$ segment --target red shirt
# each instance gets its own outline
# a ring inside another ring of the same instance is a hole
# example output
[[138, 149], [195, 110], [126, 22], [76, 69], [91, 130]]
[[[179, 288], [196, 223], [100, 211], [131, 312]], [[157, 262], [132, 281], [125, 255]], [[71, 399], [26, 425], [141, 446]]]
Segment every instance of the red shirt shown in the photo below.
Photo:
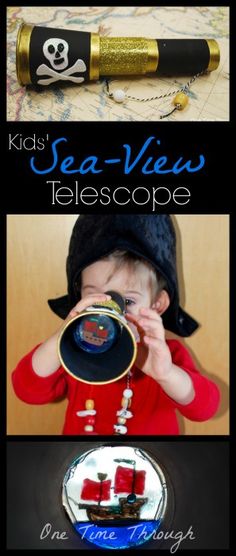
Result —
[[[131, 382], [133, 393], [131, 409], [133, 417], [127, 420], [128, 435], [179, 435], [179, 428], [176, 413], [176, 409], [185, 417], [194, 421], [202, 421], [210, 419], [216, 412], [219, 402], [219, 390], [213, 382], [198, 372], [187, 350], [176, 340], [166, 340], [172, 355], [172, 362], [187, 372], [191, 377], [195, 392], [195, 396], [192, 402], [186, 405], [178, 404], [165, 393], [157, 382], [134, 366]], [[121, 402], [123, 391], [126, 387], [126, 376], [117, 381], [106, 385], [88, 385], [73, 378], [61, 367], [54, 373], [46, 378], [38, 376], [32, 368], [32, 355], [35, 349], [24, 357], [18, 364], [12, 376], [14, 390], [17, 396], [26, 403], [35, 404], [45, 404], [66, 396], [68, 400], [68, 404], [63, 431], [63, 435], [79, 435], [84, 434], [85, 418], [77, 416], [77, 412], [85, 409], [85, 401], [93, 398], [96, 411], [94, 433], [102, 435], [114, 435], [114, 426], [117, 422], [116, 412], [121, 409]]]

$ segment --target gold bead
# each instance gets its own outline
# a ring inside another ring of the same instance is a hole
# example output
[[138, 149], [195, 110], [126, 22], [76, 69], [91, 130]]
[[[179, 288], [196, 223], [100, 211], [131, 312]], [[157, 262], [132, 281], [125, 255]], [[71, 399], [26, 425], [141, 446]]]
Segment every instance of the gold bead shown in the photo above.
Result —
[[175, 96], [173, 100], [173, 104], [175, 105], [178, 110], [183, 110], [187, 105], [189, 101], [189, 99], [187, 95], [183, 92], [180, 92]]
[[127, 404], [128, 400], [124, 397], [122, 397], [121, 404], [122, 408], [126, 408], [127, 406]]
[[125, 398], [127, 397], [122, 397], [121, 404], [122, 408], [126, 409], [127, 408], [131, 406], [131, 399]]
[[126, 423], [126, 419], [123, 417], [118, 417], [117, 422], [122, 425], [124, 425]]
[[84, 431], [87, 432], [93, 432], [94, 429], [92, 425], [85, 425], [84, 427]]
[[87, 399], [85, 403], [85, 406], [86, 410], [90, 410], [94, 409], [94, 400], [90, 399]]

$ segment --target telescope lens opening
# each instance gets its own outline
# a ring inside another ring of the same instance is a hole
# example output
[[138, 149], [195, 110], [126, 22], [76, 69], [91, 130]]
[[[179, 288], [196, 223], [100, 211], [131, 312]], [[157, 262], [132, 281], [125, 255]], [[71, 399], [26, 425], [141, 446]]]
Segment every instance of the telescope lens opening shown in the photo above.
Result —
[[106, 315], [96, 315], [83, 316], [76, 324], [73, 333], [74, 340], [77, 346], [82, 350], [88, 353], [95, 354], [103, 353], [109, 350], [117, 341], [121, 333], [121, 325], [114, 319]]

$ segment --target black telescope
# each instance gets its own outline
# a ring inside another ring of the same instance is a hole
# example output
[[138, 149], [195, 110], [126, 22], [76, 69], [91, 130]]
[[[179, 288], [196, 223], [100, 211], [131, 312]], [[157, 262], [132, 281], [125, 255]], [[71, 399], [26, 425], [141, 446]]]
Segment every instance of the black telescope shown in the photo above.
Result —
[[44, 27], [23, 23], [18, 32], [16, 52], [17, 77], [20, 85], [48, 85], [59, 82], [70, 82], [78, 84], [88, 81], [98, 80], [100, 76], [122, 76], [151, 74], [175, 76], [180, 75], [194, 75], [205, 71], [209, 72], [217, 69], [220, 59], [220, 52], [218, 43], [213, 39], [154, 39], [138, 37], [102, 37], [94, 33]]
[[65, 370], [76, 379], [89, 384], [104, 384], [116, 381], [127, 373], [135, 361], [137, 349], [135, 337], [129, 327], [124, 315], [125, 309], [125, 302], [122, 296], [116, 292], [110, 291], [107, 294], [111, 295], [111, 300], [95, 303], [66, 323], [65, 327], [62, 331], [58, 341], [58, 352], [61, 363]]

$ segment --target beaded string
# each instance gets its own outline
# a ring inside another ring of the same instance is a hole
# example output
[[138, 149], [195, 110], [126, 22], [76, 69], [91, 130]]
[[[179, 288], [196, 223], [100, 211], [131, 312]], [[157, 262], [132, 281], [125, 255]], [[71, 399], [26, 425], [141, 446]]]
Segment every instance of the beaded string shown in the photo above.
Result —
[[[132, 374], [130, 370], [127, 375], [126, 387], [123, 391], [121, 402], [121, 408], [116, 412], [117, 420], [116, 424], [113, 425], [115, 435], [120, 435], [126, 434], [128, 430], [126, 424], [127, 420], [133, 417], [133, 415], [130, 409], [132, 401], [133, 391], [131, 388], [131, 378]], [[88, 398], [85, 402], [85, 409], [76, 412], [76, 415], [85, 419], [84, 424], [84, 432], [87, 434], [94, 434], [94, 427], [96, 420], [96, 413], [94, 400], [92, 398]]]
[[[95, 416], [97, 412], [94, 408], [94, 400], [90, 397], [85, 401], [85, 409], [83, 410], [77, 411], [76, 414], [79, 417], [83, 417], [84, 419], [84, 432], [87, 433], [93, 433], [94, 431], [94, 427], [96, 420]], [[92, 392], [92, 386], [90, 389], [90, 396], [91, 396]]]
[[118, 103], [124, 103], [125, 99], [138, 101], [143, 102], [165, 99], [165, 98], [175, 96], [173, 100], [174, 108], [167, 114], [161, 115], [160, 118], [161, 120], [170, 115], [176, 110], [183, 110], [187, 106], [188, 102], [188, 92], [191, 86], [195, 81], [195, 80], [206, 72], [202, 71], [193, 76], [186, 84], [178, 89], [161, 95], [143, 98], [138, 97], [131, 95], [127, 95], [124, 90], [118, 89], [113, 92], [110, 91], [110, 84], [108, 80], [105, 80], [105, 91], [108, 97], [112, 99]]
[[115, 434], [126, 434], [128, 430], [126, 424], [127, 419], [129, 419], [133, 417], [133, 415], [129, 408], [131, 407], [132, 399], [133, 395], [133, 391], [130, 386], [131, 372], [130, 370], [127, 375], [127, 380], [126, 387], [123, 392], [123, 396], [121, 402], [121, 409], [117, 411], [116, 416], [117, 414], [117, 424], [113, 425], [114, 431], [115, 429]]

